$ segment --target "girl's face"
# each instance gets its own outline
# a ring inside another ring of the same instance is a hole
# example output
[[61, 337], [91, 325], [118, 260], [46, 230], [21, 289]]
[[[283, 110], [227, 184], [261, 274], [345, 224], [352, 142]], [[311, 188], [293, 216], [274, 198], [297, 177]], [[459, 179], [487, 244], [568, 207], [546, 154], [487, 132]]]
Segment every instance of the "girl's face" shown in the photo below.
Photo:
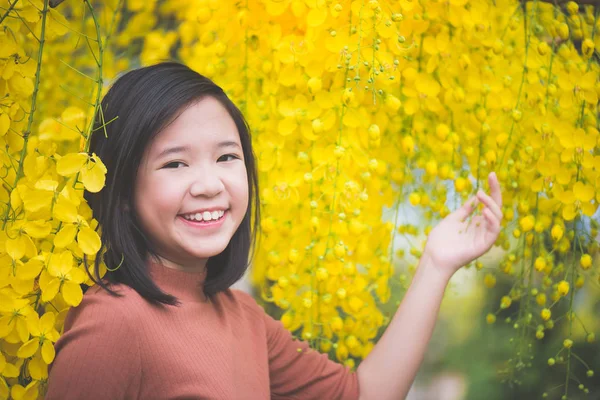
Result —
[[153, 243], [157, 253], [165, 264], [174, 268], [196, 270], [204, 268], [209, 257], [217, 255], [224, 250], [244, 218], [248, 204], [248, 179], [240, 140], [235, 122], [219, 101], [211, 97], [206, 97], [188, 108], [152, 141], [143, 156], [136, 179], [134, 191], [135, 212], [143, 230]]

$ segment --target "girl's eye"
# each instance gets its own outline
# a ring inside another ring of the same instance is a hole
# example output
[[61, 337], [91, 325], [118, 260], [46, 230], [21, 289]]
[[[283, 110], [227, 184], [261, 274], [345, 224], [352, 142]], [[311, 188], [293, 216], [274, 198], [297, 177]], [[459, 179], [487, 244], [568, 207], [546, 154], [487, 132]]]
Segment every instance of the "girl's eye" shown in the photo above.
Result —
[[[226, 158], [227, 157], [231, 157], [231, 159], [239, 159], [239, 157], [233, 154], [227, 154], [222, 156], [218, 159]], [[232, 161], [230, 160], [224, 160], [227, 161]]]
[[185, 166], [185, 163], [177, 161], [173, 161], [175, 162], [171, 162], [165, 165], [163, 168], [168, 168], [173, 169], [173, 168], [177, 169], [178, 167], [176, 166], [180, 164], [184, 166]]

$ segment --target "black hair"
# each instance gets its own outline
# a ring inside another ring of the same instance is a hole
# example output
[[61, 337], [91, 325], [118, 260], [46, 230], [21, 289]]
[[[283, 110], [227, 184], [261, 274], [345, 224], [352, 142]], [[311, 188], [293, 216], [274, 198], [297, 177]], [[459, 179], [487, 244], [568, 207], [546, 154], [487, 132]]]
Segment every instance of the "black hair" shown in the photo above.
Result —
[[[106, 186], [98, 193], [84, 191], [84, 196], [101, 228], [101, 249], [96, 256], [92, 277], [88, 270], [86, 256], [84, 260], [89, 278], [116, 297], [122, 296], [110, 289], [100, 276], [100, 264], [103, 259], [107, 270], [104, 279], [109, 283], [122, 283], [132, 288], [151, 303], [180, 304], [177, 298], [160, 290], [151, 278], [147, 268], [147, 256], [158, 256], [134, 213], [133, 196], [134, 184], [143, 154], [151, 141], [190, 105], [206, 97], [212, 97], [221, 103], [235, 122], [241, 142], [248, 179], [248, 208], [240, 225], [223, 252], [210, 258], [207, 262], [207, 273], [203, 289], [204, 293], [209, 299], [216, 294], [226, 290], [244, 275], [253, 256], [260, 217], [260, 208], [257, 175], [248, 124], [241, 112], [218, 85], [206, 77], [177, 62], [164, 62], [132, 70], [119, 77], [110, 88], [102, 100], [101, 107], [94, 122], [94, 128], [90, 143], [89, 154], [95, 153], [107, 167]], [[254, 217], [253, 227], [251, 223], [252, 212]]]

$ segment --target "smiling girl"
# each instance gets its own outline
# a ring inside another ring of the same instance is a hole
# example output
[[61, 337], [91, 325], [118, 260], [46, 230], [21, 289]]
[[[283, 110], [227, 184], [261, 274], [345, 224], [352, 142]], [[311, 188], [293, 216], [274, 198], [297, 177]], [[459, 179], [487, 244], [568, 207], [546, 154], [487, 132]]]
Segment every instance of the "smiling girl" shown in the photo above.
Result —
[[[101, 227], [103, 251], [94, 261], [94, 285], [87, 290], [80, 305], [69, 310], [62, 335], [55, 345], [57, 354], [49, 372], [47, 399], [400, 399], [406, 396], [424, 356], [447, 283], [456, 270], [486, 252], [494, 244], [500, 230], [502, 198], [495, 174], [489, 176], [491, 197], [482, 191], [432, 229], [413, 281], [385, 334], [355, 372], [308, 347], [306, 342], [294, 340], [281, 323], [268, 316], [252, 297], [230, 287], [246, 273], [259, 227], [258, 183], [249, 130], [242, 114], [216, 84], [181, 64], [168, 62], [134, 70], [117, 79], [102, 101], [103, 121], [112, 121], [103, 129], [99, 120], [89, 149], [103, 160], [108, 170], [106, 187], [98, 193], [85, 192], [85, 197]], [[485, 205], [481, 216], [474, 216], [470, 224], [466, 220], [480, 201]], [[100, 279], [102, 260], [109, 271]]]

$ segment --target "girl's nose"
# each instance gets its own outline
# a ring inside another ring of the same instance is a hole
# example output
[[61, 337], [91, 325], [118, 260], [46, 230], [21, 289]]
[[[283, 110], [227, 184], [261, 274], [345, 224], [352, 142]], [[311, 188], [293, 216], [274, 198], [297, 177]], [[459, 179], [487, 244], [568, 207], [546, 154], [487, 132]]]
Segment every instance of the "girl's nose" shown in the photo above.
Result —
[[209, 171], [203, 171], [197, 173], [191, 185], [190, 190], [190, 194], [193, 196], [200, 196], [213, 197], [217, 195], [224, 190], [224, 185], [222, 181], [221, 177], [216, 174]]

